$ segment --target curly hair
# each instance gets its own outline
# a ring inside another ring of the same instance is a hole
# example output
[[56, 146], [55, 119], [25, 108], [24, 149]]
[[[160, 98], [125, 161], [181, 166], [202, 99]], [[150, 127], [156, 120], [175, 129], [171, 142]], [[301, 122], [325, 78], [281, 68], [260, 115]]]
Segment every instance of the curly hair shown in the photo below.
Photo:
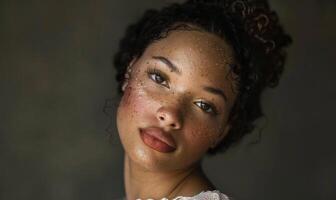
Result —
[[[213, 149], [209, 149], [208, 153], [213, 154], [219, 151], [224, 151], [230, 146], [238, 141], [245, 135], [252, 132], [255, 127], [254, 121], [263, 115], [260, 100], [262, 91], [267, 87], [273, 88], [278, 85], [279, 79], [283, 71], [286, 54], [284, 50], [292, 41], [290, 36], [285, 33], [279, 22], [277, 14], [271, 10], [267, 1], [261, 0], [189, 0], [183, 3], [173, 3], [159, 10], [150, 9], [146, 11], [140, 20], [128, 27], [124, 36], [120, 42], [119, 49], [114, 56], [114, 66], [117, 72], [116, 77], [118, 84], [118, 91], [122, 95], [122, 85], [127, 67], [133, 58], [140, 57], [148, 46], [152, 43], [167, 36], [170, 31], [178, 29], [188, 29], [189, 25], [193, 25], [222, 38], [229, 43], [233, 50], [235, 58], [239, 63], [233, 65], [230, 70], [237, 74], [237, 78], [238, 92], [236, 100], [229, 114], [228, 122], [231, 124], [231, 128], [223, 141]], [[175, 24], [183, 24], [178, 26]]]

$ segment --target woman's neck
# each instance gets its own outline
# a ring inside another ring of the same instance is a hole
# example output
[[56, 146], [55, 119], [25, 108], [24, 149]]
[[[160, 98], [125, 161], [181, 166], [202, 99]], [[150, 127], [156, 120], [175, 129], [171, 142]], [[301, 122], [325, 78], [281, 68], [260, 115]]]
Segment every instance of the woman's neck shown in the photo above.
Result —
[[125, 155], [124, 173], [126, 196], [128, 200], [133, 200], [138, 198], [145, 199], [149, 198], [156, 199], [160, 199], [164, 197], [171, 199], [177, 196], [192, 196], [197, 194], [201, 192], [201, 191], [212, 190], [215, 188], [211, 183], [206, 177], [203, 172], [200, 163], [188, 169], [178, 171], [166, 172], [154, 172], [146, 170], [135, 164]]

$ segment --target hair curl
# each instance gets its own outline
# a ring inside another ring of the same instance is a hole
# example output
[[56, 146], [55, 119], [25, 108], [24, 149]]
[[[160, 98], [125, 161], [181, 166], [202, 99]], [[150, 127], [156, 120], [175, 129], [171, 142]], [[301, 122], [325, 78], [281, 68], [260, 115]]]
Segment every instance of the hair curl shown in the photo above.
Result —
[[[230, 112], [229, 121], [231, 128], [228, 134], [219, 146], [207, 152], [211, 154], [217, 152], [218, 150], [225, 151], [229, 146], [238, 141], [245, 135], [252, 132], [255, 127], [254, 121], [263, 115], [260, 100], [262, 91], [267, 87], [273, 88], [278, 85], [279, 79], [283, 71], [286, 54], [284, 50], [292, 41], [289, 35], [285, 33], [279, 21], [276, 13], [270, 9], [269, 4], [264, 0], [189, 0], [181, 4], [176, 3], [168, 5], [160, 10], [147, 10], [140, 20], [128, 27], [124, 36], [121, 40], [118, 52], [114, 55], [114, 66], [117, 72], [116, 77], [118, 84], [119, 93], [122, 93], [121, 87], [127, 67], [133, 58], [140, 57], [148, 46], [153, 42], [167, 36], [170, 31], [182, 28], [188, 29], [188, 24], [197, 26], [203, 30], [214, 34], [224, 39], [230, 44], [234, 51], [235, 56], [238, 63], [230, 68], [234, 73], [238, 75], [237, 83], [239, 92], [236, 100]], [[178, 23], [185, 26], [174, 26]]]

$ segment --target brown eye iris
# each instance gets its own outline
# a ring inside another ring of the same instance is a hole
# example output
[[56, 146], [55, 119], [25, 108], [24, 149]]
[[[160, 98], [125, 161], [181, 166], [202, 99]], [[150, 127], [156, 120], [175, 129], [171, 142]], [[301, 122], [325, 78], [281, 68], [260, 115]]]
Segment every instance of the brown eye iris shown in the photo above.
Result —
[[152, 79], [156, 82], [162, 84], [160, 83], [164, 82], [164, 78], [157, 74], [153, 74], [150, 76], [155, 77]]
[[209, 104], [204, 102], [196, 102], [195, 104], [203, 110], [204, 112], [209, 113], [216, 114], [216, 112], [214, 108]]
[[162, 74], [159, 70], [155, 69], [149, 69], [148, 68], [147, 73], [150, 79], [154, 81], [154, 82], [169, 88], [167, 81], [167, 78], [163, 75]]

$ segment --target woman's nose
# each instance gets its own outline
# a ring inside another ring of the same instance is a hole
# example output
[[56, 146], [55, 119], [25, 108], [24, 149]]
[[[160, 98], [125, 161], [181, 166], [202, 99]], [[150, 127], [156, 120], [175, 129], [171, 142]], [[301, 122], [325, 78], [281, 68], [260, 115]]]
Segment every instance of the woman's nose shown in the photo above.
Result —
[[183, 123], [181, 113], [178, 108], [163, 106], [159, 108], [157, 112], [157, 119], [159, 120], [160, 124], [161, 125], [170, 129], [181, 129]]

